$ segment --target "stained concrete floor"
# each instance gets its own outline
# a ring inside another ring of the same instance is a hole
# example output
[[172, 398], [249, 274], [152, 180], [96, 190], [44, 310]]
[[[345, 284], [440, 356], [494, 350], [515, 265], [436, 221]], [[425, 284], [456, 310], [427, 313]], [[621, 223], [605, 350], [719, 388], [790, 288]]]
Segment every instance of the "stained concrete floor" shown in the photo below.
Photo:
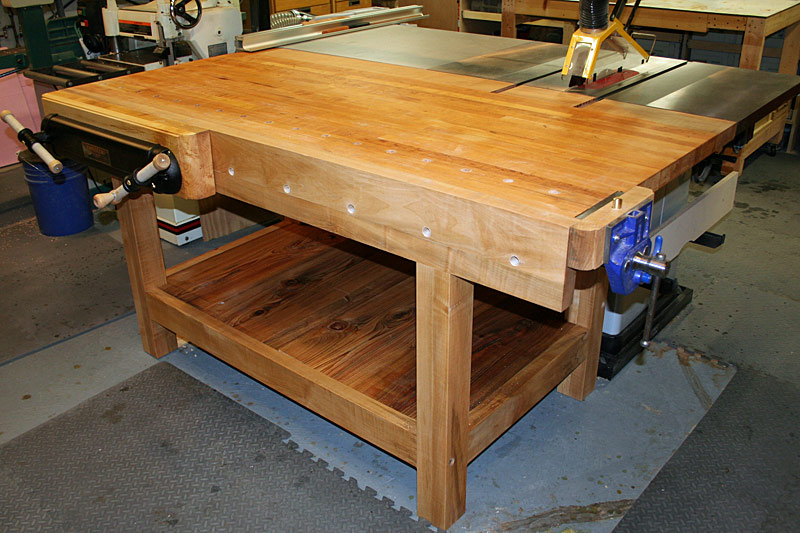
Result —
[[800, 361], [797, 354], [800, 341], [800, 284], [795, 264], [800, 252], [800, 157], [781, 153], [772, 158], [761, 155], [747, 166], [739, 182], [734, 209], [713, 231], [727, 234], [726, 244], [713, 252], [689, 244], [680, 257], [680, 282], [694, 289], [694, 302], [658, 335], [657, 340], [677, 346], [688, 346], [734, 363], [740, 368], [729, 387], [619, 525], [619, 531], [751, 531], [760, 530], [797, 531], [800, 523]]
[[[796, 182], [800, 174], [800, 158], [780, 153], [776, 158], [760, 157], [751, 164], [740, 183], [735, 209], [716, 229], [729, 235], [726, 245], [714, 252], [690, 247], [681, 257], [681, 283], [695, 289], [695, 301], [655, 339], [664, 345], [683, 346], [737, 363], [741, 372], [754, 373], [759, 379], [742, 379], [744, 391], [774, 383], [791, 398], [800, 391], [800, 367], [796, 359], [797, 324], [800, 317], [796, 278], [791, 266], [800, 246], [800, 187]], [[0, 322], [3, 349], [0, 353], [0, 373], [12, 367], [23, 372], [10, 379], [49, 386], [36, 378], [46, 360], [37, 358], [41, 352], [64, 365], [64, 386], [76, 387], [69, 376], [69, 357], [64, 357], [53, 343], [94, 343], [98, 359], [109, 356], [99, 338], [125, 339], [129, 336], [114, 333], [115, 326], [130, 328], [132, 303], [113, 223], [99, 223], [85, 233], [55, 241], [37, 234], [18, 169], [11, 168], [0, 170], [0, 261], [4, 266], [0, 276], [0, 310], [7, 319]], [[79, 401], [106, 383], [112, 385], [153, 362], [135, 346], [135, 336], [118, 347], [134, 354], [132, 362], [120, 369], [99, 368], [86, 387], [58, 404], [46, 406], [52, 413], [30, 412], [29, 423], [38, 423]], [[782, 469], [780, 479], [800, 476], [796, 452], [799, 448], [796, 434], [775, 436], [783, 444], [765, 452], [791, 461], [770, 461], [771, 469]], [[181, 249], [165, 244], [166, 262], [177, 262], [210, 246], [195, 242]], [[713, 488], [720, 497], [736, 495], [731, 501], [753, 497], [731, 485]], [[697, 472], [679, 464], [682, 448], [664, 470], [677, 463], [677, 477], [694, 478]], [[753, 425], [760, 419], [780, 418], [784, 413], [758, 413], [763, 406], [750, 406]], [[729, 478], [733, 483], [741, 472], [770, 479], [776, 472], [740, 468]], [[787, 486], [781, 496], [791, 502], [794, 492]], [[716, 424], [734, 432], [724, 417]], [[736, 401], [724, 391], [719, 402]], [[735, 460], [747, 463], [748, 453], [740, 453]], [[714, 506], [714, 493], [705, 498], [709, 506]], [[641, 514], [637, 503], [629, 515]], [[695, 431], [689, 440], [704, 439]], [[527, 523], [510, 520], [524, 529]], [[663, 462], [650, 472], [649, 481]], [[662, 516], [676, 510], [661, 509]], [[731, 393], [741, 395], [742, 386]], [[658, 490], [673, 490], [668, 484]], [[600, 530], [609, 530], [615, 522]]]
[[[0, 316], [5, 317], [0, 326], [0, 338], [14, 340], [0, 348], [0, 364], [132, 312], [134, 308], [115, 211], [109, 208], [95, 213], [95, 225], [80, 234], [63, 237], [46, 237], [39, 232], [32, 203], [19, 165], [0, 168], [0, 255], [4, 267], [0, 271], [0, 286], [5, 294], [0, 300]], [[218, 239], [210, 244], [199, 240], [180, 247], [164, 243], [163, 248], [166, 265], [173, 265], [222, 244], [230, 239]], [[69, 294], [68, 301], [64, 300], [65, 289]]]
[[680, 257], [680, 282], [695, 290], [694, 300], [690, 307], [662, 332], [660, 338], [718, 355], [741, 366], [761, 371], [776, 378], [800, 385], [800, 365], [798, 359], [800, 336], [800, 285], [796, 263], [800, 253], [800, 157], [783, 153], [773, 158], [761, 156], [746, 168], [739, 181], [733, 210], [713, 231], [727, 235], [726, 243], [714, 252], [689, 244]]

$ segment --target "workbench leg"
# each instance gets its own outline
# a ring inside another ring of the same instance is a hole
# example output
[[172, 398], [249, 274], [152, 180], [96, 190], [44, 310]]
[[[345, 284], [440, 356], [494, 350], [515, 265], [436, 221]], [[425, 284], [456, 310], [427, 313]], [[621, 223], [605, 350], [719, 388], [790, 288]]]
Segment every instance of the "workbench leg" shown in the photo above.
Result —
[[[796, 75], [798, 71], [798, 62], [800, 62], [800, 21], [786, 28], [779, 69], [779, 73]], [[800, 119], [800, 114], [797, 109], [800, 101], [796, 97], [791, 111], [792, 123], [787, 150], [790, 153], [795, 153], [795, 147], [798, 129], [798, 119]], [[776, 143], [780, 141], [777, 136], [772, 142]]]
[[558, 386], [558, 392], [579, 400], [583, 400], [593, 391], [597, 375], [605, 307], [608, 294], [608, 278], [603, 267], [593, 271], [576, 271], [576, 282], [572, 303], [567, 312], [568, 321], [588, 329], [588, 335], [581, 348], [584, 352], [585, 360]]
[[800, 21], [785, 29], [785, 35], [780, 59], [779, 72], [785, 74], [797, 75], [798, 69], [798, 62], [800, 62]]
[[564, 21], [563, 23], [562, 44], [567, 45], [571, 43], [572, 36], [575, 32], [577, 28], [577, 23], [570, 21]]
[[515, 0], [502, 0], [501, 15], [501, 36], [503, 37], [516, 38], [516, 13]]
[[[153, 194], [144, 191], [140, 194], [129, 197], [117, 206], [117, 213], [120, 223], [122, 237], [136, 312], [144, 350], [155, 357], [161, 357], [177, 348], [176, 335], [151, 320], [146, 304], [145, 292], [148, 288], [166, 285], [166, 279], [162, 248], [158, 232]], [[114, 187], [118, 186], [120, 182], [114, 179]]]
[[744, 35], [740, 58], [739, 67], [755, 70], [760, 70], [765, 40], [765, 20], [762, 18], [748, 18]]
[[418, 515], [428, 520], [437, 527], [447, 529], [465, 512], [468, 426], [472, 340], [473, 298], [473, 284], [459, 278], [418, 263], [416, 273], [417, 333], [417, 481]]
[[798, 144], [797, 140], [798, 136], [798, 121], [800, 121], [800, 99], [796, 97], [793, 104], [793, 108], [790, 114], [792, 124], [791, 127], [786, 149], [787, 153], [794, 154], [798, 154]]
[[735, 155], [737, 161], [733, 162], [724, 162], [722, 168], [723, 175], [732, 172], [736, 172], [742, 174], [744, 170], [744, 166], [747, 158], [740, 152], [739, 154]]

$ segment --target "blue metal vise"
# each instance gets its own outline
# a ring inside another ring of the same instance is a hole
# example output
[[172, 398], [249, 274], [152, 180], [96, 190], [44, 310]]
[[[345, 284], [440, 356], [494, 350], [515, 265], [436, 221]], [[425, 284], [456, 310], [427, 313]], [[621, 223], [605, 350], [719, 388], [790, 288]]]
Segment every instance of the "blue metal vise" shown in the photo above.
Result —
[[[651, 202], [641, 208], [630, 212], [625, 219], [618, 223], [611, 229], [608, 258], [605, 266], [609, 280], [611, 290], [618, 294], [630, 294], [642, 283], [649, 283], [651, 279], [650, 273], [639, 269], [634, 261], [636, 255], [646, 256], [650, 254], [651, 245], [650, 232], [650, 224], [653, 203]], [[655, 251], [653, 256], [660, 252], [661, 243], [659, 238], [657, 243], [659, 250]]]

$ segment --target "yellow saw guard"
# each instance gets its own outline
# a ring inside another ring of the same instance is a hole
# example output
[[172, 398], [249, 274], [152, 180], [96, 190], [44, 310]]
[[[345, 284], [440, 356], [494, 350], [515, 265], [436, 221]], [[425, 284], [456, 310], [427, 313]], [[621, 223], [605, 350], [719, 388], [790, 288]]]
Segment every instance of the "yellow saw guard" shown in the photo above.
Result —
[[[589, 33], [579, 28], [572, 36], [568, 50], [562, 70], [562, 76], [569, 74], [572, 70], [572, 75], [578, 75], [572, 64], [576, 48], [580, 45], [589, 45], [590, 48], [581, 72], [580, 77], [586, 79], [590, 79], [594, 71], [596, 65], [598, 54], [603, 43], [608, 39], [616, 34], [622, 38], [647, 61], [650, 56], [625, 30], [619, 19], [612, 20], [605, 30]], [[619, 48], [615, 44], [614, 48]]]

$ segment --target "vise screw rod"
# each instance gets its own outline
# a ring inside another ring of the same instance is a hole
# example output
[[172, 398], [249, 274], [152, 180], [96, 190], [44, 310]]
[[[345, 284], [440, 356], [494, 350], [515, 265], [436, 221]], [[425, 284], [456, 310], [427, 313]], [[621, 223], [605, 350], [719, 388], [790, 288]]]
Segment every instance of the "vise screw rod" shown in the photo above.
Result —
[[63, 164], [50, 154], [48, 150], [38, 142], [32, 131], [18, 121], [11, 111], [7, 110], [3, 110], [0, 114], [0, 118], [9, 125], [14, 132], [18, 134], [18, 139], [37, 155], [38, 155], [47, 166], [52, 173], [57, 174], [63, 170]]
[[652, 330], [660, 288], [661, 280], [666, 274], [670, 264], [666, 260], [666, 256], [659, 251], [653, 257], [643, 256], [638, 254], [633, 258], [632, 262], [652, 275], [652, 281], [650, 297], [645, 323], [644, 333], [640, 345], [645, 348], [649, 347], [651, 338]]
[[[140, 186], [145, 184], [158, 173], [168, 169], [171, 163], [169, 156], [164, 153], [160, 153], [154, 156], [153, 160], [133, 175], [133, 180]], [[129, 192], [124, 185], [120, 185], [115, 189], [107, 193], [96, 194], [93, 198], [93, 203], [98, 208], [102, 208], [112, 203], [115, 205], [119, 204], [124, 198], [128, 196]]]

